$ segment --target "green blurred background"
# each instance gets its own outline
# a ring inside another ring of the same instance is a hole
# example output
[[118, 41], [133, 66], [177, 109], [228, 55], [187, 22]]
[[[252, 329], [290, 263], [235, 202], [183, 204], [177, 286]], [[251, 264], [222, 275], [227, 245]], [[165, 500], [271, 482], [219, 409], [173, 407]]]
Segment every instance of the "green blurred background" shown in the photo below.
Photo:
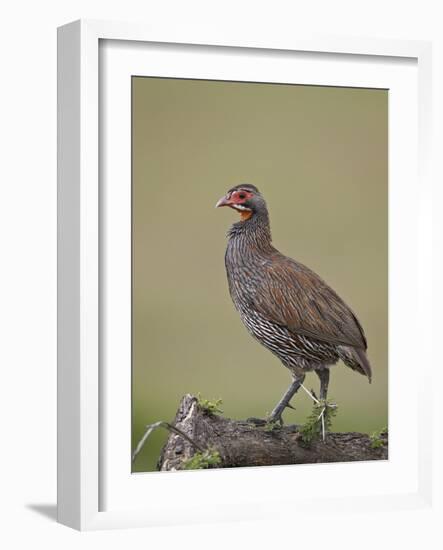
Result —
[[[276, 358], [247, 334], [229, 298], [224, 265], [225, 233], [238, 216], [232, 209], [214, 210], [215, 202], [232, 186], [245, 181], [256, 185], [265, 196], [270, 212], [274, 246], [318, 272], [356, 312], [366, 331], [374, 374], [371, 386], [364, 377], [339, 364], [332, 368], [329, 396], [335, 399], [340, 407], [332, 429], [336, 431], [374, 431], [387, 425], [388, 401], [388, 313], [387, 309], [388, 239], [388, 92], [384, 90], [133, 77], [133, 422], [132, 437], [134, 446], [143, 434], [145, 425], [160, 420], [173, 420], [181, 396], [188, 392], [210, 398], [222, 397], [224, 414], [232, 418], [263, 416], [272, 409], [290, 383], [289, 373]], [[162, 429], [150, 439], [134, 465], [134, 471], [152, 471], [167, 435]], [[313, 405], [303, 391], [292, 400], [298, 410], [285, 412], [285, 423], [303, 422]], [[304, 384], [318, 390], [318, 378], [310, 372]]]

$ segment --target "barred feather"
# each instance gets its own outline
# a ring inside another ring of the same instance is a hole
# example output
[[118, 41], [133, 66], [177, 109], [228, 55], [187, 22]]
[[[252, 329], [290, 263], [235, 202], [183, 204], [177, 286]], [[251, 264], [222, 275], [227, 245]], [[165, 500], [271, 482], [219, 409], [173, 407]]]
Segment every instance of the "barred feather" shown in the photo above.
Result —
[[366, 355], [367, 344], [363, 329], [354, 313], [336, 293], [314, 272], [302, 264], [285, 256], [272, 246], [268, 212], [266, 204], [255, 187], [255, 198], [246, 205], [254, 212], [248, 220], [235, 223], [229, 231], [225, 261], [230, 293], [234, 304], [249, 333], [280, 359], [284, 365], [295, 372], [319, 369], [335, 364], [340, 358], [347, 366], [371, 379], [371, 368]]

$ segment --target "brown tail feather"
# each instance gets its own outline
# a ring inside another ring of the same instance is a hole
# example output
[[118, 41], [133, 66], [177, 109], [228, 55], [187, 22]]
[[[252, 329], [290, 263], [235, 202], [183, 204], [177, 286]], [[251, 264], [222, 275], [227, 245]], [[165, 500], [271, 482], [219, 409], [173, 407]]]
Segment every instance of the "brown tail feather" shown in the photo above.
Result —
[[357, 356], [358, 356], [359, 362], [367, 377], [368, 377], [369, 383], [371, 383], [372, 379], [372, 371], [371, 366], [364, 350], [360, 348], [354, 348], [354, 350]]
[[346, 365], [355, 370], [368, 377], [369, 383], [371, 383], [372, 379], [372, 371], [371, 366], [364, 350], [360, 348], [358, 348], [347, 346], [339, 346], [340, 357]]

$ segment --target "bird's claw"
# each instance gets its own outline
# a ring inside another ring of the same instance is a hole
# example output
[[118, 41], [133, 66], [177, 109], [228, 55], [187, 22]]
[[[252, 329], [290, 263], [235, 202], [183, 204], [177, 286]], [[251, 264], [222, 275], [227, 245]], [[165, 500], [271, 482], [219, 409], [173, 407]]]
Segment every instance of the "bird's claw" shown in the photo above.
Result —
[[275, 429], [283, 426], [283, 421], [281, 417], [274, 416], [270, 416], [265, 418], [258, 418], [252, 417], [247, 419], [246, 421], [251, 424], [257, 427], [264, 427], [266, 431], [271, 431]]
[[277, 427], [283, 427], [284, 423], [282, 415], [286, 407], [294, 410], [296, 408], [289, 403], [285, 403], [279, 407], [277, 406], [271, 414], [265, 418], [259, 418], [253, 417], [247, 418], [246, 422], [253, 424], [257, 426], [264, 426], [270, 429], [273, 429]]
[[267, 419], [267, 424], [278, 425], [283, 426], [284, 424], [284, 422], [281, 414], [271, 414]]

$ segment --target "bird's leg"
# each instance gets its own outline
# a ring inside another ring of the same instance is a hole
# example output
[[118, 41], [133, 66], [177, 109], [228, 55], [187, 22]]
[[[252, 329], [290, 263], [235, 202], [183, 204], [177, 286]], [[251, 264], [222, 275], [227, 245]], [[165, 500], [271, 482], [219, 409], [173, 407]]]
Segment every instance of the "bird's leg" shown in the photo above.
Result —
[[300, 387], [304, 380], [305, 376], [294, 376], [293, 381], [281, 399], [274, 408], [272, 412], [268, 419], [268, 423], [274, 423], [278, 422], [283, 424], [282, 417], [284, 411], [286, 407], [293, 408], [290, 404], [292, 398]]
[[320, 400], [326, 400], [327, 396], [329, 381], [330, 374], [329, 372], [329, 368], [324, 368], [315, 371], [320, 380]]
[[322, 407], [320, 415], [318, 419], [321, 420], [322, 437], [324, 442], [326, 432], [330, 427], [332, 418], [335, 414], [334, 409], [336, 409], [336, 404], [331, 403], [327, 401], [327, 395], [330, 375], [329, 368], [322, 368], [324, 369], [315, 370], [320, 380], [320, 402], [317, 404]]

